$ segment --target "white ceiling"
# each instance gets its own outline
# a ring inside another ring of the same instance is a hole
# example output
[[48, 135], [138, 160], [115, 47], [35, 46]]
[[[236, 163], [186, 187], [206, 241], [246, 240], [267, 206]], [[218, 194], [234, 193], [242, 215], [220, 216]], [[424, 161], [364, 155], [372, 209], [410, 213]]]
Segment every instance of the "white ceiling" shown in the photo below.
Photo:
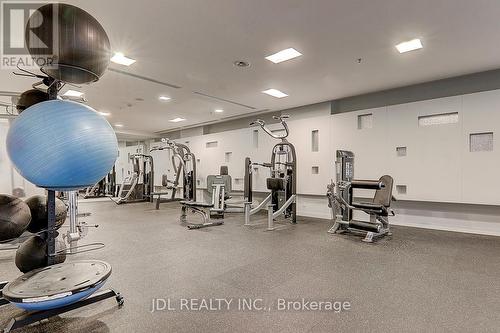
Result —
[[[131, 67], [113, 64], [109, 67], [182, 87], [176, 89], [114, 72], [108, 71], [98, 83], [83, 87], [90, 105], [99, 110], [111, 112], [110, 123], [124, 123], [123, 131], [151, 133], [241, 115], [266, 109], [277, 110], [389, 88], [500, 67], [500, 44], [497, 39], [500, 34], [500, 1], [481, 0], [245, 0], [81, 0], [69, 1], [94, 15], [107, 31], [114, 51], [120, 51], [137, 60]], [[15, 77], [3, 69], [0, 73], [0, 91], [25, 91], [31, 84], [30, 79]], [[279, 64], [273, 64], [263, 58], [289, 46], [299, 50], [304, 56]], [[421, 38], [425, 49], [400, 55], [393, 45], [414, 38]], [[281, 100], [260, 93], [269, 88], [276, 88], [291, 95]], [[249, 108], [205, 97], [192, 93], [199, 92], [253, 107]], [[234, 60], [245, 60], [252, 64], [244, 70], [233, 66]], [[158, 95], [168, 95], [173, 99], [168, 102], [158, 102]], [[187, 118], [185, 122], [171, 124], [168, 120], [177, 117]], [[217, 107], [226, 110], [222, 115], [212, 113]]]

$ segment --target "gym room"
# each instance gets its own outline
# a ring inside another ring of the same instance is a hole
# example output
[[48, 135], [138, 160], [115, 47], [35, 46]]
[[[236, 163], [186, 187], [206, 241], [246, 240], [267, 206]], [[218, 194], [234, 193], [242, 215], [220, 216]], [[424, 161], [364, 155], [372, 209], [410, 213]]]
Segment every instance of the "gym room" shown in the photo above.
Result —
[[266, 0], [90, 0], [48, 1], [2, 0], [0, 4], [0, 332], [187, 332], [500, 332], [500, 291], [500, 1], [482, 0]]

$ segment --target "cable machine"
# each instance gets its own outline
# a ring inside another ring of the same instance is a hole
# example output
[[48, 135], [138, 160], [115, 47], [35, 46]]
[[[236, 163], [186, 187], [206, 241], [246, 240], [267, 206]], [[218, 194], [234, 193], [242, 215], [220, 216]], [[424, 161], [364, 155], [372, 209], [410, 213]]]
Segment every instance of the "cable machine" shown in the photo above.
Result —
[[93, 186], [86, 188], [83, 197], [84, 199], [110, 196], [112, 197], [116, 195], [116, 187], [117, 189], [116, 180], [116, 169], [113, 165], [113, 169], [109, 172], [107, 176]]
[[123, 182], [120, 186], [117, 200], [112, 199], [115, 203], [120, 204], [135, 202], [141, 202], [146, 201], [153, 202], [154, 184], [154, 164], [153, 157], [150, 155], [136, 153], [129, 156], [129, 158], [133, 166], [133, 172], [124, 178]]
[[247, 170], [249, 174], [245, 176], [247, 181], [252, 177], [252, 166], [259, 165], [270, 169], [270, 177], [266, 179], [267, 189], [272, 192], [256, 207], [252, 209], [252, 204], [249, 199], [245, 204], [245, 225], [250, 225], [250, 217], [267, 206], [268, 212], [268, 223], [267, 230], [275, 230], [274, 224], [274, 220], [280, 216], [284, 217], [294, 224], [296, 223], [296, 199], [297, 195], [296, 190], [297, 164], [295, 146], [286, 140], [289, 135], [289, 128], [285, 121], [290, 117], [287, 115], [273, 116], [273, 119], [279, 120], [285, 133], [283, 134], [276, 134], [268, 128], [263, 120], [258, 119], [250, 124], [249, 126], [258, 125], [270, 136], [281, 141], [274, 146], [272, 150], [270, 163], [250, 163]]
[[[159, 209], [160, 203], [165, 202], [178, 201], [182, 200], [191, 201], [196, 201], [196, 157], [191, 151], [188, 146], [176, 142], [167, 138], [162, 138], [164, 146], [151, 149], [150, 152], [167, 150], [171, 152], [171, 160], [174, 171], [174, 180], [172, 181], [168, 180], [167, 175], [163, 175], [162, 180], [162, 186], [166, 186], [170, 191], [171, 189], [170, 197], [163, 199], [162, 196], [168, 194], [160, 192], [153, 193], [153, 195], [157, 196], [156, 203], [156, 209]], [[180, 182], [180, 181], [182, 175], [182, 198], [178, 198], [176, 197]]]

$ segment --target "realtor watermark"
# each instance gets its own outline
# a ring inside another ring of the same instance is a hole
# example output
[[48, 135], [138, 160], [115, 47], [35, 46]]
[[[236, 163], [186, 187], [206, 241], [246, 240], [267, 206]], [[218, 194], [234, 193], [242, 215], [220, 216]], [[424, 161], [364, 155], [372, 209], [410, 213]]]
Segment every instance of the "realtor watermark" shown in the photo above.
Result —
[[337, 313], [346, 312], [351, 310], [351, 302], [343, 300], [318, 300], [302, 298], [298, 299], [294, 299], [278, 298], [270, 300], [262, 298], [180, 298], [176, 299], [168, 298], [152, 298], [150, 312], [152, 313], [168, 311], [173, 312], [177, 311], [192, 312], [198, 312], [202, 311], [209, 312], [234, 311], [243, 312], [270, 312], [274, 311], [281, 312], [330, 312]]
[[1, 36], [0, 65], [0, 69], [6, 69], [10, 70], [19, 67], [28, 70], [43, 67], [48, 67], [52, 65], [57, 57], [58, 43], [58, 26], [57, 21], [58, 17], [57, 6], [52, 6], [50, 10], [41, 12], [37, 9], [50, 2], [40, 1], [10, 1], [4, 0], [0, 2], [0, 32]]

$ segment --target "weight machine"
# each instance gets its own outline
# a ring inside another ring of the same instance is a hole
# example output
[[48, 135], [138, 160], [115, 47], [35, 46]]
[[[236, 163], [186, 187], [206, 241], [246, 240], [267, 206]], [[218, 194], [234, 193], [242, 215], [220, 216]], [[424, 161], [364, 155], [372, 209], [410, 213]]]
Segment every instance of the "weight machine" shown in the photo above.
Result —
[[[78, 246], [78, 241], [85, 237], [88, 233], [88, 229], [91, 227], [96, 228], [100, 225], [90, 225], [83, 221], [79, 221], [79, 217], [87, 217], [91, 215], [91, 213], [78, 213], [78, 191], [70, 191], [65, 193], [67, 203], [69, 219], [69, 229], [65, 236], [66, 239], [69, 245], [69, 252], [73, 254], [78, 253], [78, 248], [83, 247], [87, 247], [87, 245], [82, 246]], [[103, 246], [105, 245], [101, 243], [94, 243], [89, 246]]]
[[[174, 171], [174, 181], [168, 180], [167, 175], [162, 175], [162, 185], [171, 191], [169, 198], [161, 198], [165, 195], [169, 193], [161, 192], [154, 192], [153, 195], [157, 197], [156, 202], [156, 209], [159, 209], [160, 203], [184, 200], [191, 201], [196, 201], [196, 157], [187, 146], [166, 138], [162, 138], [164, 146], [152, 148], [149, 152], [158, 151], [162, 151], [166, 150], [171, 152], [171, 160]], [[177, 198], [176, 196], [180, 181], [181, 176], [182, 174], [182, 186], [183, 198]]]
[[[394, 197], [392, 196], [393, 180], [392, 176], [386, 175], [382, 176], [379, 180], [354, 180], [354, 155], [351, 151], [337, 150], [336, 155], [336, 184], [332, 182], [327, 187], [327, 194], [329, 206], [332, 210], [332, 218], [335, 220], [334, 224], [328, 232], [331, 233], [338, 233], [351, 232], [364, 235], [363, 241], [370, 243], [379, 238], [392, 235], [389, 225], [389, 216], [395, 216], [394, 211], [390, 207]], [[364, 189], [375, 190], [375, 194], [371, 202], [357, 202], [353, 201], [353, 189]], [[353, 220], [353, 210], [359, 210], [368, 214], [370, 218], [370, 222]]]
[[86, 189], [83, 197], [84, 199], [111, 196], [115, 196], [117, 187], [116, 182], [116, 170], [114, 165], [113, 169], [109, 172], [107, 176], [93, 186]]
[[[297, 163], [295, 147], [286, 139], [289, 135], [289, 128], [286, 121], [289, 117], [287, 114], [280, 116], [273, 116], [273, 119], [279, 120], [285, 132], [283, 135], [276, 134], [268, 128], [263, 120], [258, 119], [250, 124], [250, 126], [259, 125], [264, 131], [273, 138], [281, 141], [274, 146], [272, 151], [270, 163], [251, 163], [247, 164], [248, 180], [251, 184], [252, 170], [255, 165], [266, 167], [270, 169], [270, 178], [266, 179], [267, 189], [272, 192], [256, 207], [252, 208], [252, 200], [248, 200], [245, 204], [245, 225], [251, 226], [250, 219], [252, 215], [267, 207], [268, 213], [268, 222], [267, 230], [271, 231], [276, 229], [274, 225], [274, 220], [280, 216], [283, 216], [293, 224], [296, 224], [296, 202], [297, 194], [296, 189]], [[251, 199], [251, 185], [248, 193]]]
[[212, 189], [211, 202], [181, 201], [181, 215], [180, 219], [181, 223], [187, 223], [187, 210], [189, 209], [194, 213], [199, 215], [202, 219], [202, 223], [196, 224], [188, 224], [188, 229], [198, 229], [213, 226], [218, 226], [224, 224], [223, 220], [226, 207], [226, 199], [228, 199], [232, 188], [231, 181], [231, 177], [226, 174], [224, 175], [209, 175], [207, 178], [207, 189]]
[[132, 174], [125, 177], [121, 185], [118, 193], [118, 197], [116, 200], [112, 199], [115, 203], [120, 204], [135, 202], [141, 202], [146, 201], [153, 202], [154, 184], [154, 162], [152, 156], [143, 154], [136, 153], [129, 156], [130, 161], [132, 162], [133, 170]]

